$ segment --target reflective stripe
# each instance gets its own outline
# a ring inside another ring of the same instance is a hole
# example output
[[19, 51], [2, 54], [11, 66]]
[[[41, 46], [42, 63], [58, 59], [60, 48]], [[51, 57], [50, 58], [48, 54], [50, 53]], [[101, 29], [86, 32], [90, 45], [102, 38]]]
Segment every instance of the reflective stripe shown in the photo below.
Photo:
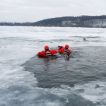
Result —
[[51, 55], [51, 52], [50, 51], [46, 51], [46, 55], [49, 56]]

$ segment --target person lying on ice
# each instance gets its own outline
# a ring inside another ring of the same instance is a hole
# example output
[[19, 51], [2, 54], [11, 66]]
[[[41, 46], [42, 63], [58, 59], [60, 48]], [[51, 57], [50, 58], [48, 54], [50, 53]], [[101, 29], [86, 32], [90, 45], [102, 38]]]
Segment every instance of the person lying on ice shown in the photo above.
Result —
[[52, 55], [51, 51], [50, 50], [49, 46], [46, 45], [44, 48], [46, 57], [48, 57]]
[[46, 58], [52, 56], [56, 56], [57, 52], [58, 54], [57, 50], [50, 50], [49, 46], [47, 44], [45, 47], [44, 45], [44, 50], [40, 52], [38, 52], [37, 56], [38, 54], [38, 57], [42, 58]]

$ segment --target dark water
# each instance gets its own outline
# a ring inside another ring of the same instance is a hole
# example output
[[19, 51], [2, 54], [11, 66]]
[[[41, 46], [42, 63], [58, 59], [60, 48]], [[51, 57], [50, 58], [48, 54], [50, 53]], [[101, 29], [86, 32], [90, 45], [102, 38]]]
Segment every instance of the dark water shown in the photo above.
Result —
[[72, 87], [76, 84], [80, 84], [87, 83], [90, 81], [102, 80], [105, 81], [106, 79], [106, 47], [75, 47], [73, 52], [69, 61], [67, 61], [62, 57], [51, 59], [40, 59], [35, 56], [36, 57], [33, 57], [24, 64], [23, 63], [25, 71], [29, 71], [33, 73], [37, 79], [38, 81], [38, 86], [44, 88], [60, 87], [62, 85], [67, 85]]

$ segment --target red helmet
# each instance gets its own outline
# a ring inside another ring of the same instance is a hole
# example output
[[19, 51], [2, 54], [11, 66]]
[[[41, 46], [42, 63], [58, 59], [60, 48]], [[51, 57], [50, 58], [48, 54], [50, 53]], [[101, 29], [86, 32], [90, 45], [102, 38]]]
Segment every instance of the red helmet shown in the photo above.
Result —
[[66, 44], [65, 47], [65, 49], [68, 49], [69, 47], [70, 46]]
[[44, 47], [45, 50], [49, 50], [49, 46], [47, 45], [45, 46]]

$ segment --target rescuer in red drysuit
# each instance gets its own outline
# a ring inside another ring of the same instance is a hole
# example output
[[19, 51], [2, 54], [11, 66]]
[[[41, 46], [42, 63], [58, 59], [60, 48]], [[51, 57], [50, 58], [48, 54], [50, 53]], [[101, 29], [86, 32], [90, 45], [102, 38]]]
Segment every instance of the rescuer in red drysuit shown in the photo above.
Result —
[[44, 48], [46, 57], [53, 55], [52, 54], [50, 50], [48, 45], [47, 44]]
[[62, 46], [58, 46], [58, 53], [60, 54], [64, 54], [64, 47]]
[[49, 46], [47, 45], [45, 46], [44, 47], [44, 51], [38, 52], [38, 57], [43, 58], [45, 58], [51, 56], [55, 56], [57, 54], [57, 50], [50, 50]]

